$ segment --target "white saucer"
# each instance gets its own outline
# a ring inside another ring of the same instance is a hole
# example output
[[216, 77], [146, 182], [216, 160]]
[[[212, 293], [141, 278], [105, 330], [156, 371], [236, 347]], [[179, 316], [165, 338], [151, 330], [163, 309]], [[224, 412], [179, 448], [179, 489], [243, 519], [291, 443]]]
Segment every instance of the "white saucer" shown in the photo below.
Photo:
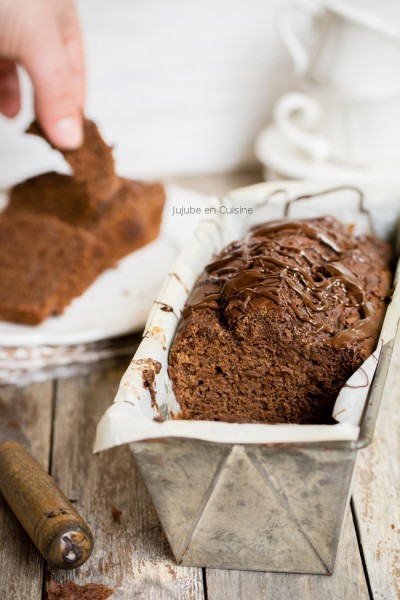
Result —
[[172, 216], [172, 205], [181, 206], [204, 207], [208, 197], [200, 193], [170, 185], [167, 189], [167, 201], [164, 210], [161, 231], [157, 240], [122, 259], [115, 268], [107, 270], [89, 287], [83, 295], [75, 299], [60, 317], [50, 317], [38, 326], [27, 326], [0, 321], [0, 347], [29, 347], [43, 345], [68, 345], [92, 342], [142, 329], [145, 324], [149, 311], [162, 282], [167, 275], [173, 261], [182, 246], [186, 243], [201, 217], [199, 214]]
[[276, 128], [272, 123], [260, 133], [255, 144], [255, 154], [264, 166], [266, 178], [272, 173], [278, 178], [303, 179], [311, 179], [342, 183], [361, 184], [382, 184], [390, 186], [400, 186], [400, 165], [391, 165], [372, 168], [372, 167], [359, 168], [342, 165], [331, 162], [320, 162], [312, 161], [306, 154], [292, 146]]

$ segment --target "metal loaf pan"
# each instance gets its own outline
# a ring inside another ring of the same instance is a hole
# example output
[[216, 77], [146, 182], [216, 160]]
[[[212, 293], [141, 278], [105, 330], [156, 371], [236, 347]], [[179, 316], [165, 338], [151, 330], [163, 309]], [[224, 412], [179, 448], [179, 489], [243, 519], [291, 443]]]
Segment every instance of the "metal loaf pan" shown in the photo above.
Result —
[[[159, 516], [177, 562], [182, 565], [299, 573], [332, 574], [339, 541], [350, 496], [352, 477], [358, 451], [371, 442], [395, 339], [400, 304], [395, 293], [383, 327], [386, 333], [381, 339], [381, 350], [375, 374], [368, 390], [360, 423], [348, 434], [345, 426], [284, 426], [168, 421], [169, 411], [177, 408], [167, 373], [168, 352], [177, 322], [177, 307], [182, 306], [194, 282], [181, 260], [179, 274], [173, 269], [154, 306], [145, 331], [145, 338], [122, 381], [115, 403], [99, 423], [95, 451], [134, 440], [130, 446]], [[282, 193], [286, 208], [300, 195], [307, 196], [328, 187], [317, 183], [304, 182], [298, 183], [279, 182], [256, 186], [236, 192], [227, 199], [228, 205], [260, 206], [266, 197]], [[381, 237], [392, 236], [399, 211], [395, 192], [387, 192], [380, 198], [372, 197], [366, 218], [375, 220], [376, 230]], [[231, 230], [220, 243], [220, 247], [238, 234], [237, 215], [218, 222], [220, 231]], [[337, 190], [319, 200], [318, 214], [335, 214]], [[144, 378], [149, 369], [154, 371], [154, 386], [151, 402], [143, 385]], [[198, 261], [191, 247], [184, 256], [197, 260], [195, 272], [199, 273], [208, 260], [206, 256]], [[345, 203], [339, 211], [341, 220], [352, 220]], [[179, 297], [173, 311], [164, 309], [174, 302], [171, 279]], [[270, 218], [276, 218], [280, 215], [272, 207]], [[364, 219], [366, 204], [360, 203]]]
[[159, 516], [177, 562], [184, 565], [236, 569], [332, 575], [339, 541], [350, 496], [352, 476], [358, 451], [371, 442], [393, 346], [393, 340], [383, 348], [376, 373], [369, 393], [367, 406], [358, 440], [283, 444], [222, 444], [189, 439], [170, 438], [131, 444], [131, 448]]

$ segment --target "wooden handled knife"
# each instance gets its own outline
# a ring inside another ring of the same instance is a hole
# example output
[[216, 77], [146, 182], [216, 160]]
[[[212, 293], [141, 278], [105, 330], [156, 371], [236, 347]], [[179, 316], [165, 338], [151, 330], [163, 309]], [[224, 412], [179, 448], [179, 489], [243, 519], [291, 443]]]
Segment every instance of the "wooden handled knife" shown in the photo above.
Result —
[[93, 546], [93, 536], [88, 526], [66, 497], [57, 486], [55, 482], [35, 460], [28, 451], [29, 444], [16, 421], [12, 419], [2, 403], [0, 401], [0, 490], [13, 512], [44, 558], [52, 567], [64, 569], [73, 569], [83, 564], [90, 556]]

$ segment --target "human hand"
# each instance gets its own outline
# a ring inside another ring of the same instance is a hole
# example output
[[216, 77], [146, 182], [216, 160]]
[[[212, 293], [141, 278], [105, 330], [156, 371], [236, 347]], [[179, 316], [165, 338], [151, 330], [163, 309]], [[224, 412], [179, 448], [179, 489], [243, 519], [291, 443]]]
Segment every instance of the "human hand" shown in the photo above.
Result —
[[84, 68], [83, 51], [79, 25], [73, 0], [0, 0], [0, 112], [8, 117], [15, 117], [20, 109], [20, 91], [16, 65], [20, 64], [25, 67], [33, 83], [36, 115], [46, 135], [54, 146], [64, 149], [77, 148], [82, 142], [82, 119], [84, 100]]

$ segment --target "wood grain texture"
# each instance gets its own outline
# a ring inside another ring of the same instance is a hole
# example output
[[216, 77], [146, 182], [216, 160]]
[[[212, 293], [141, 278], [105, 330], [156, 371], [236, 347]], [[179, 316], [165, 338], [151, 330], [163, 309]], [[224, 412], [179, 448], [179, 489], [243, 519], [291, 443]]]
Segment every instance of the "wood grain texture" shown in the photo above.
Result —
[[208, 600], [293, 600], [368, 600], [369, 596], [358, 547], [351, 511], [349, 509], [339, 547], [334, 576], [305, 575], [255, 572], [247, 571], [234, 571], [210, 569], [206, 569], [207, 593]]
[[400, 398], [400, 336], [398, 336], [394, 349], [374, 437], [373, 443], [359, 454], [355, 477], [353, 500], [356, 518], [374, 600], [400, 600], [400, 420], [399, 402]]
[[[43, 570], [43, 560], [31, 541], [26, 534], [0, 495], [0, 598], [10, 600], [39, 600], [42, 596]], [[42, 383], [33, 385], [28, 388], [22, 388], [0, 387], [0, 395], [9, 409], [11, 414], [19, 421], [24, 432], [31, 442], [31, 450], [33, 455], [47, 471], [49, 461], [51, 430], [53, 383]]]
[[51, 579], [59, 583], [74, 581], [78, 584], [101, 583], [115, 589], [111, 600], [130, 599], [160, 600], [165, 599], [195, 600], [203, 598], [202, 570], [176, 566], [160, 524], [128, 447], [121, 447], [96, 455], [92, 454], [96, 425], [104, 411], [112, 401], [127, 362], [120, 367], [115, 367], [84, 377], [59, 382], [57, 386], [52, 465], [52, 474], [92, 528], [96, 540], [92, 557], [85, 565], [73, 572], [54, 571], [50, 573]]

